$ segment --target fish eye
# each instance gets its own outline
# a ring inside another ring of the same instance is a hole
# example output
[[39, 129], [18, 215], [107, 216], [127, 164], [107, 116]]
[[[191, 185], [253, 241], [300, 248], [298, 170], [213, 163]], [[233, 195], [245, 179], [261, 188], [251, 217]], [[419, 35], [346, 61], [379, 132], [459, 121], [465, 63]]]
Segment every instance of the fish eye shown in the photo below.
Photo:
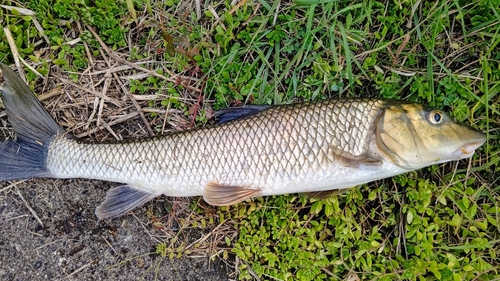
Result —
[[436, 110], [434, 110], [430, 112], [428, 116], [429, 121], [434, 124], [440, 124], [442, 122], [443, 118], [443, 116], [441, 112]]

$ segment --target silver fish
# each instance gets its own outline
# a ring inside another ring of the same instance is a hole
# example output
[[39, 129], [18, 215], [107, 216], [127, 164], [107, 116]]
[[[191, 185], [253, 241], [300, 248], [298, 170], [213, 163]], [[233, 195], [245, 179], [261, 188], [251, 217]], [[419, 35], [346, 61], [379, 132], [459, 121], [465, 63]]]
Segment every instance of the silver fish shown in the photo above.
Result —
[[218, 113], [220, 124], [161, 136], [117, 143], [90, 144], [72, 138], [53, 120], [23, 81], [9, 68], [2, 63], [1, 67], [5, 81], [2, 92], [8, 118], [18, 139], [1, 142], [0, 147], [0, 181], [41, 177], [64, 178], [88, 178], [127, 183], [109, 190], [105, 200], [95, 211], [98, 218], [118, 217], [162, 194], [173, 196], [202, 196], [209, 204], [221, 206], [235, 204], [253, 197], [301, 192], [311, 192], [317, 195], [389, 177], [431, 165], [470, 157], [486, 140], [484, 134], [457, 122], [440, 110], [413, 103], [372, 99], [334, 99], [278, 106], [253, 106], [225, 109]]

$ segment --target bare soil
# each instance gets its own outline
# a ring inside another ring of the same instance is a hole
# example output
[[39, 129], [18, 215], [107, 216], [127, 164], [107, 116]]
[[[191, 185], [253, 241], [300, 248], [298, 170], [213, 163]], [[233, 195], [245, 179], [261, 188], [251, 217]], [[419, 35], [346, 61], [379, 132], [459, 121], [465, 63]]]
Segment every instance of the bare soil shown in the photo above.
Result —
[[[219, 259], [211, 260], [208, 255], [197, 253], [176, 258], [162, 257], [154, 252], [158, 242], [150, 235], [151, 227], [145, 226], [145, 207], [137, 209], [133, 213], [117, 219], [102, 221], [98, 221], [93, 212], [105, 195], [105, 191], [116, 184], [90, 180], [57, 180], [45, 179], [16, 182], [4, 182], [0, 184], [0, 280], [190, 280], [229, 280], [228, 276], [232, 269]], [[202, 231], [193, 228], [188, 235], [194, 241], [206, 234]], [[148, 204], [150, 208], [159, 204], [160, 199]]]

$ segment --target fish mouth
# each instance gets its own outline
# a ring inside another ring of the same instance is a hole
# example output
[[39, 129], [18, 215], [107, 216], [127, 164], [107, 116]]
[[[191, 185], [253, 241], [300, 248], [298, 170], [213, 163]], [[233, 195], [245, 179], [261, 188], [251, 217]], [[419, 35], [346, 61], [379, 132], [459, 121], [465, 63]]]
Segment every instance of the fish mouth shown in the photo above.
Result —
[[459, 159], [468, 158], [472, 156], [477, 148], [478, 148], [485, 142], [483, 141], [479, 142], [476, 142], [468, 143], [460, 147], [454, 151], [453, 155], [458, 157]]

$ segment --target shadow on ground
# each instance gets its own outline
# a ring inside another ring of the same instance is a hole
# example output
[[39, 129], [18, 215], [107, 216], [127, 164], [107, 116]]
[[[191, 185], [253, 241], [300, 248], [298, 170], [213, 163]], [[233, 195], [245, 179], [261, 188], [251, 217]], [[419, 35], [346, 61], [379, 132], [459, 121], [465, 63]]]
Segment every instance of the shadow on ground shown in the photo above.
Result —
[[[158, 243], [152, 239], [142, 225], [134, 216], [128, 215], [114, 220], [98, 221], [94, 214], [94, 210], [112, 184], [98, 181], [84, 180], [30, 180], [20, 183], [6, 182], [0, 183], [0, 280], [142, 280], [228, 280], [230, 270], [226, 264], [220, 261], [211, 261], [206, 257], [197, 258], [189, 257], [170, 259], [151, 254]], [[41, 220], [43, 227], [28, 208], [28, 204]], [[136, 215], [144, 217], [143, 210], [136, 210]]]

